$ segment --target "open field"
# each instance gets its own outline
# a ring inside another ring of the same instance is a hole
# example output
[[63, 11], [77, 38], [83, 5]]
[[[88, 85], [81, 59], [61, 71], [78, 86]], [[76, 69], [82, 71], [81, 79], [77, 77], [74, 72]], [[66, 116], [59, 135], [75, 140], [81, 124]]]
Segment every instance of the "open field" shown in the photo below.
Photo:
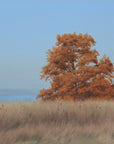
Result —
[[60, 101], [62, 102], [49, 102], [43, 103], [39, 102], [35, 102], [17, 103], [19, 102], [11, 103], [0, 103], [0, 144], [113, 144], [114, 142], [114, 102], [102, 101], [95, 101], [73, 102], [64, 102]]

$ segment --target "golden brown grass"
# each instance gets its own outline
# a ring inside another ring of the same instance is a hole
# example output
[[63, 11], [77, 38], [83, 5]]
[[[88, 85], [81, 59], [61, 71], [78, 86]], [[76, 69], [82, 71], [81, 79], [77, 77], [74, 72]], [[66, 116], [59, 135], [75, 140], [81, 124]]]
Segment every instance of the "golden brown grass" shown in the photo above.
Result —
[[39, 102], [13, 103], [1, 103], [0, 106], [0, 144], [38, 144], [36, 143], [45, 144], [100, 144], [113, 144], [114, 142], [114, 102], [103, 101], [99, 101], [69, 102], [65, 102], [59, 101], [61, 102], [49, 102], [43, 103]]

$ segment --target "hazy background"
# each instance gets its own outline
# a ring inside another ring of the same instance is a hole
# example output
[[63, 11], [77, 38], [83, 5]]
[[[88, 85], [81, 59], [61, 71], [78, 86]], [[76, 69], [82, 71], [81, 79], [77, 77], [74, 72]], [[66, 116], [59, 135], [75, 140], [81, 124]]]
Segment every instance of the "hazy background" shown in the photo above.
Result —
[[[41, 69], [46, 63], [46, 51], [51, 48], [55, 45], [56, 39], [57, 34], [71, 33], [76, 32], [77, 34], [82, 33], [84, 34], [87, 33], [93, 36], [96, 41], [96, 48], [102, 57], [105, 53], [109, 57], [114, 64], [114, 0], [9, 0], [1, 0], [0, 3], [0, 95], [15, 95], [18, 91], [18, 95], [37, 95], [40, 89], [49, 87], [49, 83], [45, 83], [45, 81], [40, 79], [40, 73]], [[14, 91], [11, 93], [12, 89]]]

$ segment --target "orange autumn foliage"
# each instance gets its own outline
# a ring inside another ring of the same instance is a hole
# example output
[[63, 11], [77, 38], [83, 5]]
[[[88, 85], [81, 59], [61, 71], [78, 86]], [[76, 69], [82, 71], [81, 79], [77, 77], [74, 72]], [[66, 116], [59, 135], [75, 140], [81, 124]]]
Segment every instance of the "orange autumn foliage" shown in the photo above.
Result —
[[98, 61], [98, 58], [99, 54], [96, 49], [91, 49], [92, 46], [95, 46], [95, 40], [90, 35], [86, 34], [85, 35], [81, 34], [78, 35], [75, 33], [71, 34], [63, 34], [62, 36], [58, 35], [57, 36], [57, 41], [56, 45], [52, 50], [48, 50], [47, 54], [47, 58], [48, 64], [42, 68], [42, 72], [41, 79], [45, 78], [45, 80], [50, 80], [51, 85], [49, 89], [45, 89], [41, 90], [39, 96], [38, 94], [37, 98], [42, 98], [43, 101], [50, 100], [76, 100], [95, 99], [99, 98], [100, 99], [114, 99], [114, 85], [112, 81], [114, 69], [114, 65], [113, 64], [108, 57], [104, 56], [103, 57], [102, 59]]

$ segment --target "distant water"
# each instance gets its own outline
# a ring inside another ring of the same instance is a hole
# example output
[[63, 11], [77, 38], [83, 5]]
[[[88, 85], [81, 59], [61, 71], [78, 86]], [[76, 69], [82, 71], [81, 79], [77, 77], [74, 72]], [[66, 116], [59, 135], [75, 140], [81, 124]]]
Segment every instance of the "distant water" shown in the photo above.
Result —
[[36, 96], [34, 95], [32, 96], [0, 96], [0, 102], [15, 102], [15, 101], [17, 102], [21, 102], [32, 101], [30, 102], [35, 101], [39, 101], [37, 100], [36, 100]]

